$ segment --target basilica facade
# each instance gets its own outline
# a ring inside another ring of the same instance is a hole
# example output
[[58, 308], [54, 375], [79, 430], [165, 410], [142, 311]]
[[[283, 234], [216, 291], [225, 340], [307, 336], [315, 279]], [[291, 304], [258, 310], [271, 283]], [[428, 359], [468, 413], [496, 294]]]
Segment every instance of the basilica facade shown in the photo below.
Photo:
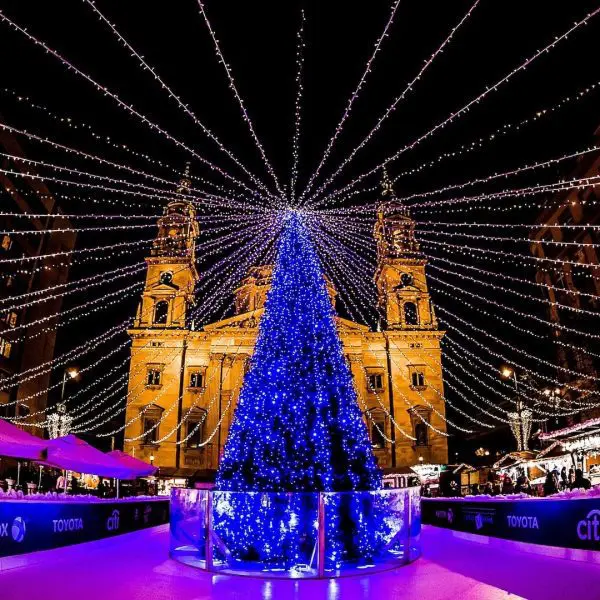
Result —
[[[196, 329], [189, 316], [194, 305], [194, 289], [199, 277], [194, 249], [200, 233], [192, 203], [180, 200], [171, 201], [158, 223], [158, 234], [147, 262], [146, 282], [133, 327], [129, 331], [132, 343], [126, 415], [125, 451], [160, 467], [160, 474], [185, 477], [217, 469], [258, 332], [258, 327], [271, 281], [271, 265], [254, 266], [234, 291], [234, 316]], [[406, 210], [395, 199], [390, 182], [384, 179], [382, 200], [373, 231], [377, 245], [377, 265], [374, 275], [381, 318], [380, 331], [371, 331], [367, 326], [336, 316], [339, 333], [378, 462], [384, 468], [408, 466], [420, 463], [448, 463], [448, 456], [440, 341], [445, 332], [439, 330], [426, 279], [426, 261], [414, 236], [414, 222]], [[184, 193], [191, 183], [184, 177], [179, 191]], [[330, 296], [335, 305], [335, 288], [328, 282]]]

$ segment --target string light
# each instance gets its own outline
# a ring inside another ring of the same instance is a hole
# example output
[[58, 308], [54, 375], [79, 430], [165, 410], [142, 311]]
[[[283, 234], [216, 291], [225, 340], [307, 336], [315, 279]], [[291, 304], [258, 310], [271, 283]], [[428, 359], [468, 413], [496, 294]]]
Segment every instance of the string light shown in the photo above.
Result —
[[[409, 82], [400, 95], [396, 97], [392, 103], [378, 120], [376, 124], [367, 135], [343, 162], [344, 166], [350, 162], [354, 157], [372, 138], [381, 128], [383, 123], [396, 109], [398, 105], [414, 88], [416, 84], [439, 55], [450, 42], [454, 35], [463, 24], [471, 15], [481, 0], [475, 0], [475, 1], [458, 23], [450, 32], [442, 43], [424, 64], [415, 77]], [[329, 152], [326, 152], [314, 176], [307, 187], [306, 192], [310, 190], [311, 184], [318, 174]], [[316, 193], [315, 196], [324, 191], [326, 184], [323, 184]], [[333, 137], [327, 150], [330, 151], [335, 140]], [[398, 3], [396, 3], [393, 10], [397, 8]], [[338, 136], [338, 128], [334, 137]], [[390, 19], [388, 26], [392, 23]], [[392, 12], [392, 20], [394, 15]]]
[[223, 66], [231, 89], [240, 108], [242, 117], [247, 126], [269, 174], [272, 178], [276, 188], [281, 198], [286, 197], [281, 188], [276, 175], [266, 155], [263, 147], [257, 136], [252, 122], [239, 93], [230, 69], [221, 51], [219, 42], [209, 20], [203, 4], [202, 0], [198, 0], [198, 5], [202, 16], [212, 39], [216, 55], [219, 61]]
[[252, 181], [256, 185], [268, 194], [269, 193], [265, 185], [256, 178], [240, 161], [231, 151], [227, 149], [212, 131], [203, 123], [198, 118], [189, 108], [171, 89], [159, 76], [154, 68], [148, 64], [146, 60], [135, 50], [119, 32], [116, 28], [101, 12], [92, 0], [84, 0], [92, 9], [102, 22], [106, 23], [123, 46], [128, 49], [137, 60], [143, 71], [147, 71], [151, 73], [154, 79], [159, 83], [161, 88], [172, 98], [183, 112], [191, 118], [194, 123], [200, 127], [207, 137], [213, 141], [218, 146], [219, 150], [226, 154]]
[[69, 70], [75, 73], [87, 81], [98, 91], [114, 100], [120, 108], [139, 119], [153, 131], [159, 133], [168, 140], [172, 142], [177, 146], [185, 150], [205, 165], [212, 171], [218, 173], [225, 178], [242, 187], [251, 193], [256, 193], [244, 183], [238, 180], [227, 172], [198, 154], [197, 152], [171, 135], [165, 130], [128, 104], [123, 101], [114, 93], [104, 86], [100, 84], [42, 41], [31, 34], [26, 30], [10, 19], [0, 9], [0, 20], [5, 23], [18, 32], [56, 58]]
[[[528, 357], [538, 363], [540, 362], [560, 371], [581, 376], [587, 379], [591, 379], [595, 380], [598, 378], [585, 374], [579, 374], [567, 368], [548, 362], [506, 342], [497, 337], [465, 320], [443, 307], [437, 307], [444, 313], [450, 316], [472, 329], [505, 347], [509, 348], [513, 351]], [[530, 374], [542, 377], [549, 381], [553, 386], [563, 386], [576, 391], [579, 389], [569, 384], [534, 372], [520, 364], [519, 363], [518, 367]], [[499, 359], [504, 363], [511, 362], [505, 355], [496, 352], [480, 343], [472, 337], [466, 336], [471, 341], [475, 343], [481, 348], [485, 348], [487, 352]], [[459, 332], [463, 335], [457, 327], [453, 327], [453, 330]]]
[[366, 64], [365, 68], [357, 85], [350, 97], [347, 103], [342, 116], [333, 133], [319, 163], [314, 173], [312, 174], [306, 187], [302, 193], [300, 199], [301, 202], [310, 191], [316, 179], [327, 160], [336, 141], [343, 129], [345, 122], [349, 117], [353, 106], [366, 82], [368, 76], [372, 70], [374, 61], [382, 46], [384, 39], [388, 36], [388, 32], [392, 25], [395, 17], [396, 12], [401, 0], [394, 0], [391, 5], [390, 16], [381, 34], [375, 44], [374, 50]]
[[426, 192], [417, 193], [402, 197], [399, 201], [403, 202], [418, 198], [423, 198], [453, 190], [459, 190], [476, 185], [488, 183], [497, 179], [506, 178], [536, 169], [548, 167], [576, 157], [580, 157], [600, 150], [600, 146], [592, 146], [583, 150], [564, 154], [558, 157], [544, 161], [540, 161], [500, 173], [496, 173], [484, 177], [480, 177], [463, 183], [449, 185], [433, 190]]
[[[561, 35], [556, 37], [553, 41], [535, 53], [510, 72], [490, 86], [486, 86], [486, 89], [458, 110], [452, 113], [448, 117], [420, 136], [387, 158], [375, 167], [353, 179], [348, 185], [341, 189], [342, 192], [350, 189], [367, 177], [379, 171], [407, 151], [413, 149], [423, 141], [434, 135], [438, 131], [467, 113], [473, 106], [479, 103], [490, 94], [508, 82], [518, 73], [526, 68], [542, 55], [548, 52], [600, 12], [600, 7], [587, 14]], [[340, 166], [326, 181], [318, 192], [321, 193], [325, 190], [347, 164], [343, 161]], [[324, 198], [310, 205], [319, 206], [327, 197]]]
[[303, 78], [304, 62], [304, 54], [305, 46], [304, 31], [306, 23], [305, 11], [301, 8], [300, 15], [300, 23], [296, 37], [296, 76], [295, 80], [296, 88], [296, 94], [294, 108], [294, 132], [292, 140], [292, 162], [290, 184], [290, 198], [292, 203], [295, 203], [297, 181], [298, 177], [299, 155], [302, 119], [302, 99], [304, 88]]

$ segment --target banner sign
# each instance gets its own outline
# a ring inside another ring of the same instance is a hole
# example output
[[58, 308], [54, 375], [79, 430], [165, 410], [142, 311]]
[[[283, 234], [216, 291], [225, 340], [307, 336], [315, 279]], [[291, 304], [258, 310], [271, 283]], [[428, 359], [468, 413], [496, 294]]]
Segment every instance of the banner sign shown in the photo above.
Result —
[[558, 547], [600, 551], [600, 498], [557, 500], [550, 499], [503, 501], [476, 501], [433, 499], [422, 499], [422, 524], [429, 524], [459, 531], [516, 541]]
[[100, 539], [166, 523], [169, 519], [169, 499], [164, 500], [82, 503], [74, 502], [0, 501], [0, 557], [15, 555]]

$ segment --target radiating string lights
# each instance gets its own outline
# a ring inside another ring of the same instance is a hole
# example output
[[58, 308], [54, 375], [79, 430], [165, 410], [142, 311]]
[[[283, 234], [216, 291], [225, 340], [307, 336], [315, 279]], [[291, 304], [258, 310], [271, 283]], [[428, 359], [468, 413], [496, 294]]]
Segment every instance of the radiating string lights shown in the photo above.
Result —
[[[88, 122], [49, 109], [45, 104], [7, 89], [3, 92], [56, 131], [57, 138], [2, 122], [0, 131], [24, 141], [42, 156], [24, 157], [11, 150], [1, 151], [3, 195], [55, 205], [64, 211], [51, 216], [39, 209], [23, 214], [6, 208], [0, 233], [8, 246], [25, 239], [39, 241], [69, 233], [78, 237], [74, 249], [42, 247], [37, 255], [1, 250], [0, 263], [14, 277], [36, 277], [69, 265], [83, 277], [37, 289], [25, 286], [0, 299], [0, 319], [62, 300], [69, 302], [62, 310], [12, 321], [5, 334], [16, 344], [106, 315], [139, 296], [151, 246], [167, 238], [146, 235], [154, 229], [165, 204], [176, 200], [194, 205], [202, 238], [195, 247], [199, 277], [186, 328], [192, 337], [213, 319], [231, 315], [231, 294], [252, 265], [274, 261], [274, 249], [287, 218], [302, 218], [337, 294], [341, 329], [350, 317], [356, 324], [355, 343], [366, 346], [376, 331], [388, 346], [389, 364], [381, 351], [373, 360], [382, 372], [393, 369], [400, 377], [387, 385], [419, 425], [440, 436], [469, 434], [509, 423], [516, 404], [513, 387], [498, 376], [499, 362], [509, 362], [530, 378], [522, 385], [521, 398], [531, 408], [534, 421], [541, 423], [599, 406], [597, 374], [584, 368], [600, 356], [597, 333], [579, 320], [599, 317], [600, 279], [597, 257], [599, 225], [587, 218], [586, 209], [598, 207], [599, 174], [581, 169], [546, 183], [535, 175], [591, 162], [600, 154], [600, 144], [583, 143], [540, 156], [488, 166], [478, 174], [461, 161], [466, 175], [393, 195], [398, 210], [407, 220], [411, 214], [433, 301], [431, 310], [447, 332], [440, 331], [442, 367], [438, 386], [411, 385], [410, 345], [419, 343], [419, 329], [404, 331], [402, 344], [387, 329], [372, 277], [380, 261], [372, 230], [382, 199], [376, 185], [359, 184], [448, 127], [564, 41], [599, 13], [598, 7], [420, 135], [363, 173], [352, 173], [351, 181], [334, 190], [334, 183], [375, 136], [393, 131], [388, 125], [404, 98], [418, 91], [419, 82], [483, 3], [474, 0], [430, 56], [411, 72], [403, 88], [330, 173], [325, 170], [351, 118], [398, 15], [401, 1], [392, 0], [383, 30], [313, 172], [303, 182], [300, 167], [311, 159], [302, 152], [308, 136], [302, 108], [312, 80], [304, 68], [308, 34], [304, 9], [295, 28], [295, 90], [287, 183], [282, 185], [261, 141], [202, 1], [197, 4], [232, 93], [266, 170], [265, 184], [216, 134], [211, 115], [201, 119], [96, 5], [94, 0], [83, 1], [133, 58], [134, 66], [149, 74], [168, 100], [215, 145], [214, 154], [235, 170], [230, 173], [116, 94], [0, 11], [0, 21], [58, 60], [61, 65], [114, 103], [134, 121], [202, 165], [201, 175], [187, 172], [182, 186], [179, 171], [152, 146], [130, 144], [123, 131], [115, 138]], [[230, 412], [243, 375], [236, 382], [218, 418], [213, 418], [221, 392], [203, 395], [204, 418], [190, 427], [190, 410], [200, 404], [199, 394], [187, 411], [175, 417], [177, 403], [165, 386], [151, 396], [164, 409], [151, 430], [127, 428], [145, 417], [147, 392], [145, 381], [133, 382], [146, 366], [128, 370], [130, 340], [125, 334], [133, 315], [121, 315], [116, 325], [107, 322], [93, 338], [70, 344], [53, 358], [0, 379], [0, 389], [10, 391], [43, 375], [51, 377], [75, 359], [82, 360], [81, 373], [93, 376], [66, 400], [75, 431], [106, 438], [126, 430], [127, 441], [138, 441], [155, 430], [157, 442], [184, 443], [209, 421], [217, 426], [205, 433], [200, 445], [209, 445]], [[460, 159], [508, 135], [526, 135], [527, 127], [600, 90], [596, 81], [520, 120], [508, 122], [467, 142], [457, 139], [449, 150], [406, 165], [405, 171], [389, 174], [393, 182], [421, 173], [451, 159]], [[417, 437], [390, 408], [388, 398], [368, 380], [369, 362], [355, 352], [350, 359], [358, 401], [371, 425], [391, 445], [397, 435], [413, 444]], [[33, 409], [42, 395], [54, 395], [61, 383], [52, 382], [6, 405], [33, 411], [9, 417], [20, 425], [43, 428], [49, 408]], [[178, 348], [160, 349], [142, 340], [150, 361], [159, 356], [166, 366], [176, 364]], [[557, 407], [539, 391], [537, 382], [562, 388], [564, 402]], [[422, 368], [431, 370], [439, 363], [439, 345], [419, 352]], [[547, 349], [578, 355], [578, 367], [555, 363]], [[570, 223], [560, 211], [572, 205], [582, 214]], [[531, 222], [542, 208], [555, 215], [536, 223]], [[227, 353], [236, 359], [242, 344], [237, 338]], [[385, 416], [383, 423], [372, 416], [374, 409]]]

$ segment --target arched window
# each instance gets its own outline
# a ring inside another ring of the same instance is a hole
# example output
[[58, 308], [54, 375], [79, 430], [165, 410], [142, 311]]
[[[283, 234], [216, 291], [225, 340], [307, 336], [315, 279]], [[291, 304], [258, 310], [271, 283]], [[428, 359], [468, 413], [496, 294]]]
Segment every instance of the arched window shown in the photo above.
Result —
[[422, 422], [415, 424], [414, 429], [416, 440], [416, 446], [428, 446], [428, 433], [427, 429], [428, 429], [426, 424]]
[[155, 404], [151, 404], [142, 409], [142, 431], [143, 435], [142, 442], [144, 444], [156, 444], [159, 438], [159, 431], [160, 423], [162, 418], [163, 408]]
[[385, 420], [382, 416], [377, 419], [374, 419], [371, 423], [371, 440], [372, 448], [377, 449], [381, 449], [385, 448], [386, 444], [385, 435]]
[[186, 446], [189, 448], [198, 448], [204, 438], [204, 427], [207, 415], [206, 409], [192, 408], [187, 415], [186, 432]]
[[166, 324], [168, 315], [169, 305], [168, 301], [163, 300], [156, 303], [155, 307], [154, 318], [154, 324]]
[[413, 302], [406, 302], [404, 305], [404, 319], [406, 325], [418, 325], [418, 314], [417, 305]]

